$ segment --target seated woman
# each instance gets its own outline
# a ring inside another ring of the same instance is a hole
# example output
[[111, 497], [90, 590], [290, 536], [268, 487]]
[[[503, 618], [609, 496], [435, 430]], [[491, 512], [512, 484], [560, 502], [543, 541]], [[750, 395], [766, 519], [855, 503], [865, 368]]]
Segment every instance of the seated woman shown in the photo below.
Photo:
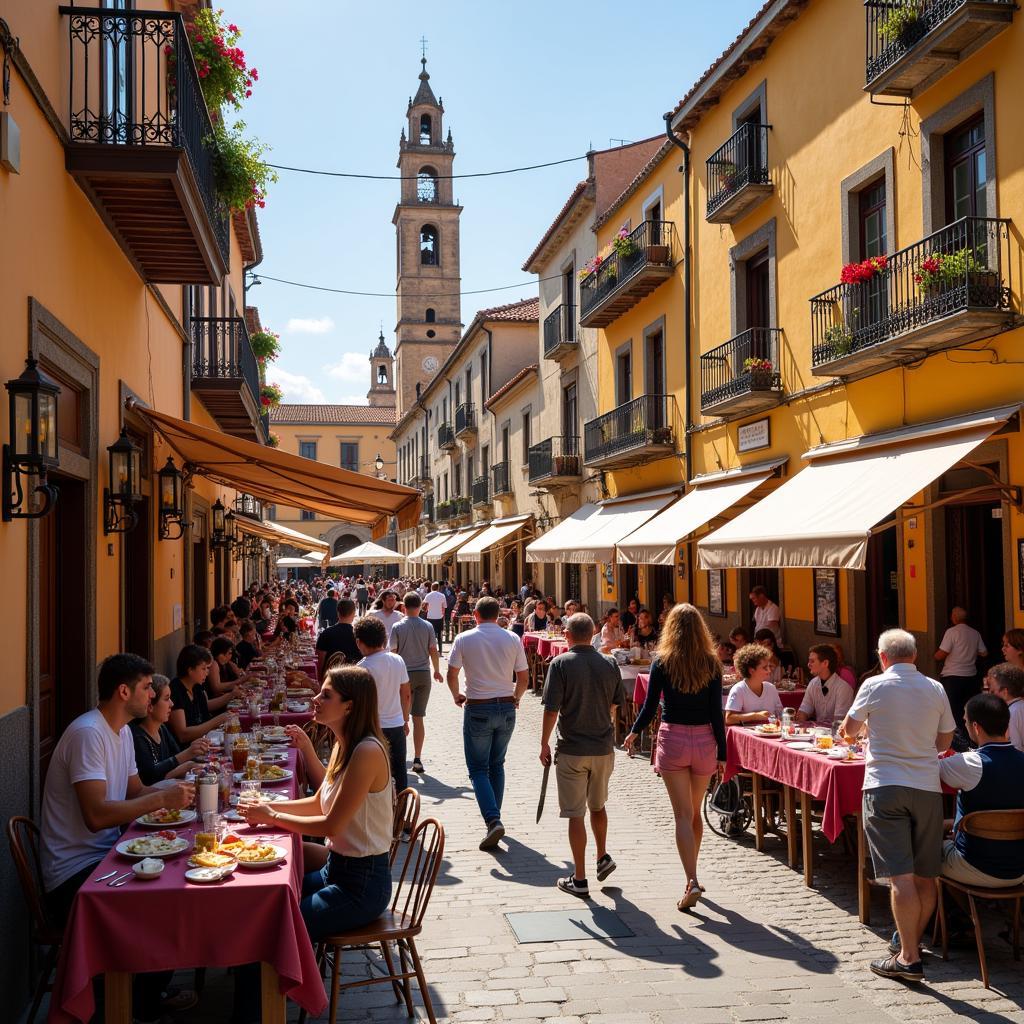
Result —
[[133, 720], [130, 724], [135, 750], [135, 755], [139, 776], [144, 785], [150, 786], [165, 779], [181, 778], [196, 765], [196, 758], [205, 755], [209, 749], [209, 742], [203, 738], [196, 739], [183, 750], [167, 725], [173, 706], [168, 679], [165, 675], [153, 674], [151, 685], [154, 695], [146, 716]]
[[213, 717], [212, 712], [224, 707], [233, 696], [235, 691], [209, 701], [203, 686], [213, 659], [209, 651], [196, 645], [187, 645], [178, 655], [176, 666], [177, 675], [170, 683], [170, 697], [173, 704], [170, 717], [171, 730], [179, 744], [188, 744], [222, 725], [228, 717], [227, 711]]
[[629, 631], [636, 623], [640, 608], [640, 604], [637, 598], [631, 598], [628, 602], [626, 608], [621, 612], [620, 619], [623, 629]]
[[653, 622], [650, 611], [642, 607], [637, 614], [637, 620], [629, 634], [631, 644], [635, 646], [650, 645], [657, 645], [660, 636], [660, 632]]
[[326, 838], [325, 846], [304, 844], [305, 873], [300, 908], [312, 942], [368, 924], [384, 911], [390, 899], [392, 882], [388, 860], [391, 842], [394, 795], [388, 751], [379, 723], [376, 688], [371, 674], [362, 667], [345, 665], [329, 669], [319, 694], [313, 701], [315, 722], [330, 727], [336, 739], [321, 785], [313, 796], [279, 803], [250, 805], [243, 810], [249, 824], [265, 824], [300, 835]]
[[535, 601], [532, 613], [528, 615], [525, 621], [524, 626], [525, 631], [532, 632], [545, 631], [548, 627], [548, 607], [546, 601], [542, 600]]
[[286, 614], [283, 614], [279, 616], [272, 638], [268, 643], [271, 645], [279, 643], [280, 641], [291, 642], [297, 637], [298, 629], [298, 623], [296, 618]]
[[843, 649], [840, 643], [832, 640], [831, 644], [837, 655], [838, 661], [837, 674], [856, 690], [858, 684], [856, 675], [853, 670], [845, 661]]
[[235, 646], [236, 663], [242, 671], [246, 670], [253, 660], [260, 656], [261, 642], [257, 631], [252, 619], [243, 619], [240, 623], [239, 628], [241, 639]]
[[268, 638], [271, 634], [273, 630], [274, 608], [273, 603], [268, 596], [260, 602], [259, 611], [259, 616], [256, 621], [257, 630], [263, 638]]
[[742, 627], [735, 627], [729, 635], [729, 639], [733, 645], [735, 651], [751, 642], [748, 632]]
[[743, 678], [729, 691], [725, 707], [725, 725], [738, 725], [749, 722], [765, 722], [772, 713], [781, 716], [783, 709], [780, 697], [774, 685], [769, 681], [772, 665], [772, 652], [765, 646], [758, 644], [749, 644], [736, 651], [733, 664]]
[[734, 666], [735, 647], [731, 641], [723, 640], [719, 640], [716, 645], [716, 653], [723, 670], [731, 671]]
[[620, 613], [617, 608], [613, 607], [608, 612], [602, 626], [600, 648], [601, 652], [607, 654], [616, 648], [626, 645], [625, 633], [621, 625]]
[[784, 675], [797, 681], [798, 683], [802, 681], [802, 672], [797, 664], [792, 651], [780, 649], [772, 629], [765, 628], [756, 631], [754, 642], [768, 648], [772, 655], [772, 671], [770, 679], [774, 684], [778, 684]]
[[215, 637], [211, 644], [210, 649], [214, 662], [218, 667], [223, 693], [245, 679], [245, 675], [235, 662], [236, 645], [227, 637]]

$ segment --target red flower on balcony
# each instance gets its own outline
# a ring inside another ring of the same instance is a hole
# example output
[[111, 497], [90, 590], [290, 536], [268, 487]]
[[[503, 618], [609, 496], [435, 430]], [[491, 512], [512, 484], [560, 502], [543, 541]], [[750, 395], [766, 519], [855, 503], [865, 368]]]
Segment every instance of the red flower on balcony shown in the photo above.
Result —
[[887, 256], [878, 256], [869, 258], [859, 262], [847, 264], [842, 268], [840, 281], [845, 284], [855, 284], [869, 281], [878, 276], [882, 275], [887, 269]]

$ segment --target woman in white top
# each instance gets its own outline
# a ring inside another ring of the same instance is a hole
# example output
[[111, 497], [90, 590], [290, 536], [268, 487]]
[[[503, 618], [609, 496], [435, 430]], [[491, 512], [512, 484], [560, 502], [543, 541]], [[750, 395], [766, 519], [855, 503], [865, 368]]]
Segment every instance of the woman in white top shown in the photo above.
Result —
[[740, 648], [735, 654], [733, 660], [734, 667], [742, 677], [741, 681], [734, 685], [728, 695], [725, 707], [725, 721], [728, 726], [766, 721], [771, 713], [781, 715], [783, 710], [781, 700], [775, 686], [769, 680], [772, 670], [772, 652], [766, 647], [759, 644], [749, 644]]
[[325, 846], [308, 843], [304, 845], [305, 874], [300, 908], [312, 942], [372, 922], [387, 908], [391, 894], [391, 875], [388, 861], [392, 834], [394, 796], [388, 752], [379, 722], [375, 681], [366, 669], [344, 664], [328, 671], [319, 694], [313, 701], [315, 722], [330, 727], [336, 738], [321, 786], [312, 796], [285, 802], [252, 805], [243, 811], [249, 824], [269, 824], [300, 835], [325, 837]]

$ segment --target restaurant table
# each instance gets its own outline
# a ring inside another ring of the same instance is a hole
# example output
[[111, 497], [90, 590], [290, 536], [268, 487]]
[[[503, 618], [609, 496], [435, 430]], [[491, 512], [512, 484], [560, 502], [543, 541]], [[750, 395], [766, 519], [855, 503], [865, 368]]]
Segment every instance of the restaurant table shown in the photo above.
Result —
[[[638, 707], [642, 706], [646, 699], [649, 677], [649, 673], [641, 672], [636, 677], [633, 693], [633, 701]], [[798, 709], [806, 692], [805, 688], [791, 691], [778, 691], [784, 708]], [[728, 691], [723, 691], [723, 707], [728, 695]]]
[[[302, 726], [313, 720], [313, 712], [310, 710], [305, 712], [291, 712], [287, 711], [278, 713], [279, 724], [283, 726], [292, 724]], [[252, 721], [252, 717], [247, 710], [238, 709], [237, 713], [243, 732], [248, 732]], [[259, 714], [260, 721], [264, 726], [273, 724], [273, 713], [268, 710], [264, 710]]]
[[[264, 869], [237, 868], [225, 881], [193, 885], [184, 879], [189, 852], [165, 859], [165, 869], [158, 879], [146, 881], [131, 878], [122, 888], [91, 880], [112, 871], [127, 872], [136, 861], [111, 850], [77, 893], [67, 924], [50, 1006], [50, 1022], [88, 1021], [94, 1010], [92, 977], [105, 975], [105, 1024], [132, 1024], [132, 974], [202, 966], [224, 967], [260, 962], [263, 1024], [284, 1024], [287, 996], [316, 1017], [328, 1004], [323, 983], [299, 908], [302, 882], [302, 837], [266, 827], [252, 829], [244, 823], [228, 823], [233, 831], [245, 837], [264, 837], [289, 851], [285, 863]], [[154, 833], [133, 823], [125, 833], [125, 839]], [[295, 796], [295, 776], [286, 783], [268, 788]], [[295, 770], [296, 751], [289, 748], [288, 768]], [[199, 821], [188, 824], [190, 841]]]

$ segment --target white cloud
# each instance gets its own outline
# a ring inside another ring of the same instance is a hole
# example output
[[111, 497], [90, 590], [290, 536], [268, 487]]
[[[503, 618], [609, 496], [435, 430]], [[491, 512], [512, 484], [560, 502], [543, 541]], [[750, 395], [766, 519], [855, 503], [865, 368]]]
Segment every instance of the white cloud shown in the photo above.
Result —
[[275, 366], [268, 371], [268, 381], [278, 384], [282, 391], [284, 402], [312, 403], [322, 403], [326, 401], [324, 392], [313, 384], [309, 377], [299, 374], [294, 374]]
[[304, 334], [326, 334], [333, 330], [335, 325], [333, 320], [328, 316], [317, 318], [293, 318], [288, 320], [286, 328], [287, 333]]
[[340, 361], [329, 365], [325, 368], [328, 375], [334, 379], [357, 384], [365, 384], [369, 387], [370, 377], [370, 371], [369, 362], [365, 354], [353, 352], [344, 352], [341, 357]]

